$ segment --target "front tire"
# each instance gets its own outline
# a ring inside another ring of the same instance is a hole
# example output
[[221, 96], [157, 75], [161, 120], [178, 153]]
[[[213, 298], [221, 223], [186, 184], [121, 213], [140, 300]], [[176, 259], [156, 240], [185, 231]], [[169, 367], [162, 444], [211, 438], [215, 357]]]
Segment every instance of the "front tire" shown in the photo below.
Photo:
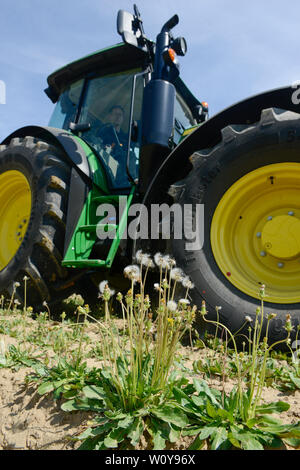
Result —
[[69, 182], [71, 169], [65, 162], [62, 152], [54, 146], [33, 137], [13, 138], [8, 146], [1, 146], [0, 159], [0, 242], [0, 292], [11, 294], [17, 281], [20, 285], [16, 291], [16, 295], [22, 302], [24, 294], [24, 277], [30, 278], [27, 282], [27, 304], [37, 308], [45, 301], [54, 300], [52, 287], [66, 278], [69, 272], [61, 266], [63, 254]]

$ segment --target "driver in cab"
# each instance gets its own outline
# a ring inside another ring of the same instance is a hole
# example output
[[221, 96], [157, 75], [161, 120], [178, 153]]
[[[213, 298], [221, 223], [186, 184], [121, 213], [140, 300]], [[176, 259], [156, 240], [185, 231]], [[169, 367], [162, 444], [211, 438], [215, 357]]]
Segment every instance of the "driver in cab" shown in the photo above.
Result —
[[100, 131], [98, 135], [102, 140], [103, 144], [110, 153], [116, 160], [120, 160], [124, 154], [127, 148], [127, 136], [121, 128], [124, 120], [124, 109], [119, 105], [114, 105], [110, 108], [108, 116], [107, 122]]

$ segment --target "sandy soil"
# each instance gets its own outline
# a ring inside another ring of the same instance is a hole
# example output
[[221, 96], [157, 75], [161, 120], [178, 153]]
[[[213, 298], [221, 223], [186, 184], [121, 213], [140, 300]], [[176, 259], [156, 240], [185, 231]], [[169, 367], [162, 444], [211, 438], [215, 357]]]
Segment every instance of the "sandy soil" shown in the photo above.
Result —
[[[36, 391], [36, 386], [25, 386], [25, 376], [33, 371], [27, 367], [16, 371], [0, 368], [0, 450], [7, 450], [70, 450], [75, 449], [80, 445], [76, 442], [72, 441], [72, 437], [82, 432], [93, 415], [88, 413], [80, 412], [67, 413], [61, 410], [61, 401], [54, 401], [52, 395], [40, 396]], [[282, 422], [293, 423], [300, 421], [300, 391], [290, 392], [283, 392], [270, 388], [266, 388], [263, 393], [263, 399], [267, 402], [282, 400], [290, 403], [290, 409], [281, 415]], [[186, 357], [185, 364], [188, 368], [194, 359], [199, 357], [200, 351], [194, 352], [190, 350]], [[7, 345], [16, 342], [16, 340], [0, 334], [0, 340], [4, 338]], [[209, 384], [217, 388], [221, 388], [220, 379], [212, 379]], [[225, 383], [225, 390], [230, 391], [234, 383], [231, 379]], [[175, 447], [181, 449], [187, 448], [187, 442], [183, 441]]]

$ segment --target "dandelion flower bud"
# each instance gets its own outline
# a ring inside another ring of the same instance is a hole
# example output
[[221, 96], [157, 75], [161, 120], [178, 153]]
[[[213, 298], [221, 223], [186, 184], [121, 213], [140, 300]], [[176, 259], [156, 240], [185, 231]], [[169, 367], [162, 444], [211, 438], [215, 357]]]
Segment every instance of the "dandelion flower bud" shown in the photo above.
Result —
[[293, 330], [293, 327], [291, 321], [291, 316], [292, 315], [288, 314], [286, 316], [286, 321], [284, 329], [289, 333]]
[[200, 312], [202, 316], [205, 316], [207, 314], [206, 305], [205, 301], [203, 299], [201, 308]]
[[259, 294], [261, 298], [264, 298], [265, 296], [265, 286], [263, 283], [260, 288]]
[[146, 295], [144, 299], [144, 306], [146, 309], [150, 308], [151, 304], [151, 302], [149, 296], [150, 295]]
[[129, 290], [128, 291], [125, 297], [125, 298], [127, 305], [132, 305], [133, 301], [132, 289], [131, 291], [131, 289]]

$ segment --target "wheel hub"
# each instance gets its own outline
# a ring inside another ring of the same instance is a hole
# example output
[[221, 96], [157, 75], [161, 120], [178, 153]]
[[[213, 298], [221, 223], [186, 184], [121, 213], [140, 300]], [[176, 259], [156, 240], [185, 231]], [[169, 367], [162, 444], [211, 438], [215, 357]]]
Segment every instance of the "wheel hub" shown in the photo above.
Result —
[[267, 221], [262, 231], [262, 244], [268, 254], [280, 260], [290, 260], [300, 256], [300, 221], [298, 218], [287, 215], [280, 215]]

